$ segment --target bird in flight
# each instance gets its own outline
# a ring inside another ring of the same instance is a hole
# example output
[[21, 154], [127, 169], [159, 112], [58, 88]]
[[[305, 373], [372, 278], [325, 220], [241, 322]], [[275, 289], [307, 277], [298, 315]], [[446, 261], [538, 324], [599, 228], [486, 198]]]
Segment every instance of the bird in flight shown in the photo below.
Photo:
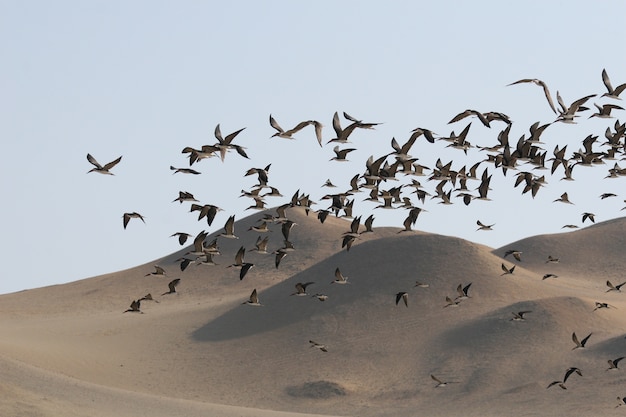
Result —
[[524, 315], [528, 313], [531, 313], [531, 311], [522, 311], [518, 312], [514, 312], [512, 313], [514, 317], [510, 319], [513, 321], [523, 321], [525, 320]]
[[87, 160], [95, 167], [88, 171], [88, 173], [95, 172], [102, 174], [109, 175], [114, 175], [110, 170], [121, 161], [122, 157], [121, 156], [114, 160], [108, 163], [103, 166], [99, 164], [95, 158], [91, 154], [87, 153]]
[[541, 80], [537, 79], [522, 79], [507, 85], [508, 86], [514, 85], [522, 83], [532, 83], [538, 86], [542, 87], [545, 96], [552, 111], [556, 114], [558, 113], [557, 111], [546, 83]]
[[614, 291], [621, 292], [621, 287], [625, 285], [626, 283], [626, 282], [616, 285], [613, 285], [608, 279], [606, 282], [608, 289], [606, 292]]
[[302, 283], [299, 282], [295, 285], [296, 291], [290, 295], [303, 296], [309, 295], [306, 293], [306, 289], [309, 285], [314, 284], [314, 282], [310, 282]]
[[125, 230], [131, 218], [137, 218], [141, 220], [145, 223], [144, 217], [140, 214], [136, 212], [128, 212], [123, 214], [123, 225]]
[[140, 304], [141, 304], [140, 300], [133, 300], [131, 304], [129, 309], [126, 310], [122, 313], [131, 312], [135, 312], [143, 314], [144, 313], [140, 311]]
[[575, 372], [576, 373], [580, 376], [582, 376], [582, 373], [580, 369], [576, 367], [571, 367], [567, 369], [565, 374], [563, 380], [554, 381], [547, 386], [547, 388], [557, 385], [561, 388], [563, 389], [567, 389], [565, 385], [565, 383], [571, 374]]
[[402, 292], [398, 292], [396, 295], [396, 305], [398, 305], [401, 299], [404, 303], [407, 308], [408, 306], [408, 293], [403, 291]]
[[319, 349], [323, 352], [328, 352], [327, 346], [323, 344], [318, 343], [312, 340], [309, 340], [310, 346], [311, 348], [315, 348]]
[[263, 304], [260, 304], [257, 294], [257, 290], [255, 289], [254, 289], [251, 294], [248, 300], [242, 303], [243, 304], [245, 304], [255, 306], [260, 306]]
[[180, 278], [176, 278], [168, 283], [168, 291], [162, 294], [163, 295], [173, 294], [176, 293], [176, 288], [178, 284], [179, 284], [181, 280]]
[[575, 344], [576, 345], [572, 350], [580, 348], [584, 348], [588, 340], [592, 334], [592, 333], [589, 334], [584, 338], [580, 341], [579, 340], [577, 337], [575, 332], [573, 332], [572, 335], [572, 340]]
[[158, 265], [154, 265], [155, 271], [149, 273], [144, 276], [165, 276], [166, 274], [165, 269]]

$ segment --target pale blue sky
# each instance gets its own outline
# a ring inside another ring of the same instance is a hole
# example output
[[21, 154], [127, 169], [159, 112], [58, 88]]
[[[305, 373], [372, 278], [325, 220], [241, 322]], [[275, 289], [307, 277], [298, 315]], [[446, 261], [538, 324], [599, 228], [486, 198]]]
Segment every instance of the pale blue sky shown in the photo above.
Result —
[[[549, 122], [555, 119], [539, 87], [530, 84], [505, 87], [520, 78], [541, 78], [568, 103], [585, 95], [605, 92], [600, 73], [606, 67], [614, 86], [626, 82], [625, 26], [615, 23], [626, 14], [626, 3], [618, 1], [490, 2], [402, 2], [324, 1], [218, 2], [108, 1], [0, 1], [0, 135], [3, 145], [0, 181], [4, 202], [0, 224], [4, 271], [0, 293], [72, 281], [139, 265], [180, 249], [171, 233], [219, 230], [231, 213], [242, 219], [251, 201], [237, 196], [256, 183], [254, 178], [242, 176], [247, 169], [271, 164], [270, 180], [286, 197], [267, 201], [269, 205], [282, 205], [298, 188], [319, 202], [316, 208], [325, 208], [323, 182], [328, 178], [347, 190], [350, 177], [364, 171], [366, 157], [390, 152], [391, 137], [403, 143], [418, 125], [445, 136], [473, 121], [468, 140], [479, 145], [494, 145], [501, 123], [488, 130], [472, 119], [447, 126], [452, 117], [466, 108], [507, 113], [513, 120], [512, 144], [536, 121]], [[534, 200], [513, 186], [515, 176], [493, 170], [491, 202], [475, 202], [466, 208], [458, 198], [451, 207], [428, 200], [415, 228], [432, 232], [458, 236], [496, 248], [529, 235], [561, 232], [565, 223], [579, 224], [583, 211], [595, 212], [597, 222], [620, 216], [626, 194], [625, 179], [603, 180], [612, 161], [605, 166], [576, 169], [574, 183], [561, 182], [562, 171], [555, 173]], [[344, 111], [366, 121], [384, 123], [372, 131], [357, 131], [352, 138], [350, 163], [331, 162], [332, 144], [320, 149], [310, 128], [299, 132], [295, 141], [273, 138], [268, 119], [270, 112], [285, 129], [310, 118], [323, 122], [325, 141], [333, 137], [332, 115]], [[246, 127], [235, 141], [248, 149], [250, 161], [230, 153], [224, 163], [214, 158], [195, 165], [202, 176], [173, 175], [168, 166], [188, 166], [181, 149], [215, 143], [213, 131], [218, 122], [224, 134]], [[569, 155], [589, 133], [602, 136], [615, 119], [588, 119], [589, 111], [576, 125], [550, 125], [543, 137], [550, 157], [555, 144], [568, 144]], [[431, 168], [438, 156], [458, 168], [484, 158], [483, 152], [444, 150], [445, 142], [430, 144], [419, 140], [410, 153]], [[212, 203], [224, 208], [210, 228], [188, 212], [188, 204], [171, 203], [180, 191], [190, 191], [203, 203]], [[88, 151], [102, 164], [124, 155], [121, 163], [113, 169], [115, 176], [89, 175]], [[376, 212], [375, 226], [401, 226], [406, 211]], [[124, 231], [121, 218], [127, 210], [145, 214], [146, 224], [132, 222]], [[374, 205], [361, 201], [367, 194], [356, 195], [355, 211], [369, 215]], [[476, 219], [496, 224], [492, 232], [476, 232]], [[575, 206], [551, 203], [566, 190]], [[615, 191], [617, 198], [600, 200], [599, 193]], [[431, 191], [437, 185], [422, 177], [418, 179]], [[608, 102], [596, 96], [587, 105]]]

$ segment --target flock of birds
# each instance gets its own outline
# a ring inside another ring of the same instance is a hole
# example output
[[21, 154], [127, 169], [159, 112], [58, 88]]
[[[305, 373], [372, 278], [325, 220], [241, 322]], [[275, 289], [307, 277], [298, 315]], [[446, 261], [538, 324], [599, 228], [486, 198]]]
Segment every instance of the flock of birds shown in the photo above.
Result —
[[[240, 269], [239, 277], [242, 281], [255, 265], [245, 260], [246, 250], [273, 255], [275, 269], [279, 267], [282, 259], [297, 248], [290, 239], [290, 230], [298, 224], [288, 218], [288, 210], [297, 206], [315, 215], [321, 224], [331, 215], [351, 219], [349, 230], [337, 237], [342, 249], [348, 250], [365, 233], [373, 233], [374, 210], [363, 220], [355, 208], [356, 195], [365, 192], [367, 196], [361, 205], [374, 204], [373, 210], [405, 209], [400, 233], [411, 232], [429, 199], [445, 205], [453, 204], [457, 198], [466, 206], [477, 200], [488, 201], [492, 176], [499, 171], [505, 178], [509, 172], [514, 172], [514, 187], [522, 186], [522, 194], [530, 193], [533, 198], [547, 183], [545, 176], [536, 173], [549, 171], [551, 176], [561, 170], [562, 180], [573, 181], [573, 170], [578, 166], [602, 166], [613, 160], [605, 178], [626, 177], [626, 168], [621, 168], [616, 160], [626, 152], [626, 124], [617, 120], [605, 130], [602, 142], [598, 135], [590, 134], [583, 138], [578, 149], [572, 151], [572, 141], [563, 146], [557, 144], [551, 152], [543, 148], [542, 136], [553, 123], [573, 124], [591, 109], [585, 105], [593, 98], [608, 99], [608, 103], [594, 103], [596, 111], [587, 118], [612, 119], [625, 109], [614, 103], [626, 88], [626, 83], [613, 87], [607, 73], [603, 69], [602, 80], [607, 92], [600, 94], [589, 94], [567, 105], [558, 91], [556, 95], [557, 108], [546, 83], [538, 79], [521, 79], [508, 85], [533, 84], [542, 88], [548, 105], [557, 118], [545, 124], [537, 122], [530, 126], [528, 138], [524, 133], [515, 143], [509, 139], [513, 125], [509, 116], [499, 112], [481, 112], [469, 109], [454, 116], [449, 123], [453, 124], [469, 118], [477, 118], [485, 128], [501, 127], [493, 144], [475, 145], [469, 141], [470, 122], [457, 134], [453, 131], [447, 136], [438, 135], [430, 129], [419, 127], [412, 130], [407, 141], [401, 144], [393, 137], [389, 151], [376, 157], [370, 156], [365, 162], [365, 171], [356, 173], [341, 191], [329, 192], [316, 200], [307, 193], [297, 191], [286, 201], [275, 207], [275, 215], [266, 207], [268, 198], [281, 198], [282, 194], [269, 180], [271, 165], [250, 168], [243, 176], [256, 176], [257, 182], [250, 190], [242, 190], [241, 196], [252, 200], [249, 210], [267, 210], [260, 221], [245, 232], [259, 234], [254, 248], [240, 247], [228, 268]], [[293, 139], [311, 126], [319, 146], [333, 145], [331, 161], [344, 162], [356, 148], [344, 147], [361, 130], [375, 129], [379, 123], [364, 121], [342, 112], [347, 126], [343, 126], [338, 112], [332, 117], [333, 137], [325, 141], [324, 124], [314, 120], [303, 121], [285, 131], [271, 114], [268, 122], [274, 131], [272, 138]], [[204, 230], [196, 234], [176, 232], [170, 236], [177, 238], [181, 246], [193, 238], [191, 249], [178, 260], [181, 272], [191, 264], [215, 266], [214, 257], [221, 255], [219, 245], [220, 239], [238, 239], [235, 229], [235, 215], [229, 215], [222, 230], [212, 241], [207, 241], [209, 233]], [[217, 158], [224, 162], [232, 150], [241, 158], [250, 159], [246, 148], [235, 142], [245, 127], [223, 137], [219, 123], [213, 132], [218, 142], [198, 148], [186, 147], [181, 151], [188, 159], [189, 168], [169, 166], [174, 174], [201, 175], [193, 167], [206, 159]], [[424, 166], [410, 153], [413, 146], [420, 138], [431, 144], [441, 143], [466, 155], [475, 149], [485, 157], [470, 166], [454, 167], [452, 160], [444, 164], [439, 157], [433, 167]], [[210, 228], [221, 209], [217, 204], [201, 204], [191, 192], [181, 191], [173, 202], [190, 203], [190, 212], [198, 212], [198, 221], [205, 220]], [[470, 298], [469, 291], [472, 283], [458, 285], [455, 297], [446, 296], [443, 308], [453, 307]], [[86, 158], [94, 167], [89, 171], [112, 176], [114, 167], [121, 162], [121, 157], [102, 165], [89, 153]], [[327, 294], [310, 294], [306, 291], [313, 282], [296, 283], [294, 296], [311, 296], [322, 302], [329, 298]], [[267, 232], [279, 226], [282, 236], [282, 246], [269, 251]], [[576, 367], [569, 367], [561, 379], [551, 382], [546, 388], [557, 386], [566, 390], [565, 382], [574, 374], [582, 377], [582, 371]], [[141, 313], [141, 301], [158, 302], [150, 293], [132, 302], [126, 312]], [[242, 304], [253, 306], [262, 306], [256, 287]], [[395, 304], [409, 307], [409, 292], [401, 291], [395, 294]], [[127, 228], [132, 219], [145, 220], [142, 214], [135, 212], [123, 213], [123, 227]], [[170, 280], [163, 296], [174, 294], [181, 278]], [[591, 334], [581, 340], [573, 333], [574, 349], [584, 349]], [[348, 284], [348, 279], [337, 267], [333, 284]], [[524, 321], [531, 311], [518, 311], [509, 320]], [[595, 213], [583, 212], [581, 223], [595, 222]], [[516, 264], [509, 266], [502, 262], [502, 275], [514, 274]], [[478, 231], [493, 230], [494, 225], [477, 220]], [[327, 353], [330, 347], [310, 340], [310, 346]], [[521, 262], [521, 251], [506, 251], [503, 258], [511, 256]], [[624, 283], [614, 285], [607, 280], [608, 291], [620, 292]], [[617, 369], [622, 357], [608, 359], [610, 369]], [[147, 275], [168, 276], [163, 268], [155, 265], [155, 270]], [[553, 202], [572, 204], [566, 192]], [[326, 191], [339, 188], [329, 179], [322, 186]], [[438, 388], [450, 383], [431, 375]], [[612, 307], [606, 303], [596, 302], [596, 309]], [[603, 193], [600, 198], [615, 198], [617, 194]], [[429, 284], [416, 282], [415, 287], [427, 288]], [[558, 259], [549, 256], [546, 263], [557, 263]], [[556, 274], [544, 274], [543, 279], [556, 278]], [[576, 224], [567, 224], [563, 228], [577, 228]], [[426, 176], [428, 183], [418, 181]], [[478, 186], [469, 186], [473, 180]]]

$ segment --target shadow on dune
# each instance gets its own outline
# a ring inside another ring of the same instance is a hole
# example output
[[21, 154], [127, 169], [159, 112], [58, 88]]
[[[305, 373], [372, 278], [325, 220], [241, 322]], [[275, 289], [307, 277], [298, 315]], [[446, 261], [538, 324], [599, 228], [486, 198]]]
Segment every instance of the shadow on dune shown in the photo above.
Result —
[[[370, 309], [380, 305], [394, 305], [396, 291], [412, 288], [417, 278], [428, 277], [432, 285], [437, 286], [437, 280], [456, 282], [465, 278], [465, 268], [445, 270], [445, 264], [463, 264], [472, 270], [490, 267], [478, 253], [488, 252], [484, 249], [461, 239], [429, 234], [402, 234], [359, 243], [349, 251], [339, 252], [282, 282], [258, 293], [261, 306], [239, 305], [193, 332], [192, 337], [201, 341], [220, 341], [245, 337], [314, 319], [324, 322], [335, 322], [349, 310]], [[315, 282], [307, 288], [308, 296], [290, 296], [295, 290], [294, 285], [299, 282]], [[337, 266], [348, 279], [350, 284], [344, 285], [332, 284]], [[321, 302], [311, 296], [317, 293], [328, 294], [328, 301]], [[251, 282], [250, 291], [255, 286]]]

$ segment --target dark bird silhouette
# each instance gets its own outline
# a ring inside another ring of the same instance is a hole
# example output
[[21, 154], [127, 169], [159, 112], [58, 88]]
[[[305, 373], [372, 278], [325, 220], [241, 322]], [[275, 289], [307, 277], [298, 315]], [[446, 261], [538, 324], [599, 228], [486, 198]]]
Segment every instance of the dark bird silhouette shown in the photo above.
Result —
[[140, 214], [136, 212], [128, 212], [123, 214], [123, 225], [125, 230], [131, 218], [137, 218], [141, 220], [145, 223], [144, 217]]
[[140, 300], [135, 300], [130, 304], [130, 308], [124, 311], [123, 313], [130, 312], [135, 312], [144, 314], [140, 311], [140, 304], [141, 304]]
[[507, 85], [508, 86], [514, 85], [522, 83], [533, 83], [538, 86], [542, 87], [545, 96], [551, 109], [552, 109], [555, 114], [557, 113], [557, 109], [556, 109], [550, 93], [546, 83], [541, 80], [537, 79], [522, 79]]
[[176, 293], [176, 288], [179, 284], [181, 280], [180, 278], [176, 278], [168, 283], [168, 288], [170, 289], [166, 292], [162, 294], [162, 296], [165, 295], [172, 294]]
[[301, 283], [300, 282], [295, 285], [296, 291], [290, 295], [303, 296], [309, 295], [306, 292], [306, 288], [310, 285], [314, 284], [314, 282], [311, 282]]
[[480, 220], [477, 220], [476, 224], [480, 227], [476, 230], [479, 231], [481, 230], [486, 231], [493, 230], [492, 227], [496, 224], [487, 225], [483, 224]]
[[211, 226], [214, 219], [217, 213], [218, 212], [223, 210], [217, 206], [210, 204], [201, 205], [197, 204], [192, 204], [191, 207], [190, 212], [199, 211], [198, 221], [205, 217], [206, 217], [208, 225]]
[[531, 313], [531, 311], [522, 311], [518, 312], [514, 312], [512, 313], [514, 317], [510, 319], [513, 321], [523, 321], [525, 320], [524, 315], [528, 313]]
[[122, 157], [121, 156], [114, 160], [108, 163], [103, 166], [99, 164], [95, 158], [91, 154], [87, 153], [87, 160], [95, 167], [88, 171], [88, 173], [95, 172], [102, 174], [109, 175], [114, 175], [110, 170], [121, 161]]
[[172, 237], [177, 236], [178, 238], [179, 243], [181, 246], [184, 245], [189, 237], [192, 237], [192, 235], [188, 233], [180, 232], [176, 232], [169, 237]]
[[512, 255], [517, 261], [521, 261], [521, 255], [523, 252], [516, 250], [507, 250], [504, 255], [504, 259], [505, 258], [509, 255]]
[[406, 292], [398, 292], [396, 295], [395, 303], [397, 306], [401, 299], [403, 301], [406, 307], [408, 307], [408, 293]]
[[174, 171], [173, 175], [174, 174], [179, 173], [195, 175], [199, 175], [202, 174], [198, 171], [190, 168], [179, 168], [172, 166], [170, 166], [170, 170]]
[[166, 274], [165, 269], [161, 267], [158, 265], [154, 265], [155, 271], [152, 272], [145, 275], [146, 276], [165, 276]]
[[312, 345], [309, 347], [319, 349], [323, 352], [328, 352], [327, 346], [323, 344], [318, 343], [311, 340], [309, 340], [309, 343]]
[[501, 275], [501, 276], [509, 274], [513, 274], [514, 270], [516, 266], [517, 265], [513, 265], [511, 268], [507, 268], [502, 262], [501, 268], [504, 272]]
[[582, 214], [582, 223], [583, 223], [588, 219], [593, 223], [595, 223], [595, 214], [586, 212]]
[[251, 268], [255, 266], [254, 265], [253, 263], [246, 262], [242, 264], [239, 276], [241, 282], [241, 280], [243, 280], [246, 275]]
[[155, 301], [153, 302], [158, 303], [160, 302], [152, 297], [151, 293], [149, 293], [147, 294], [138, 300], [140, 302], [145, 300], [146, 301]]
[[576, 367], [571, 367], [567, 369], [565, 374], [563, 380], [554, 381], [547, 386], [547, 388], [557, 385], [561, 388], [563, 389], [567, 389], [565, 385], [565, 383], [571, 374], [575, 372], [576, 373], [580, 376], [582, 376], [582, 373], [580, 369]]

